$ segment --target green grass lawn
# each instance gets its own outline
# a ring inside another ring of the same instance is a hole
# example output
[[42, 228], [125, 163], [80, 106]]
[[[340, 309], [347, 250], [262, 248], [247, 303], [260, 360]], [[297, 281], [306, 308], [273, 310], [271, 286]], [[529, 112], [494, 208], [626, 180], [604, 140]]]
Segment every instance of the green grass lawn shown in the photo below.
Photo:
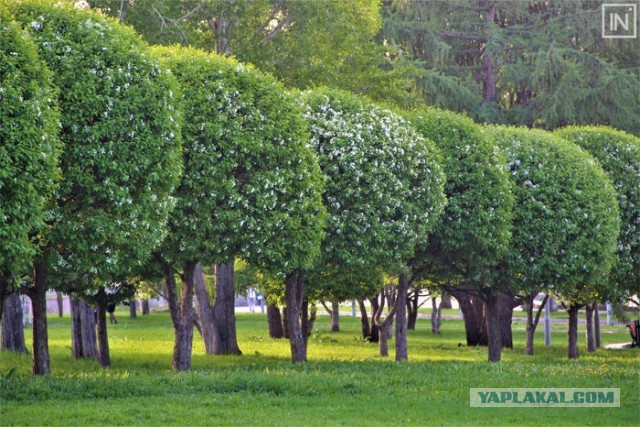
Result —
[[[156, 313], [132, 320], [120, 311], [118, 325], [110, 325], [109, 333], [113, 367], [101, 369], [95, 361], [73, 361], [70, 356], [70, 318], [49, 317], [49, 331], [52, 375], [36, 378], [30, 375], [31, 357], [4, 352], [0, 356], [0, 425], [161, 425], [368, 425], [637, 425], [640, 405], [640, 368], [638, 350], [600, 350], [595, 354], [586, 354], [581, 341], [581, 358], [575, 362], [566, 359], [566, 337], [562, 330], [554, 329], [552, 347], [544, 348], [542, 332], [537, 337], [536, 356], [523, 356], [524, 330], [514, 326], [515, 349], [503, 352], [503, 362], [494, 365], [487, 362], [486, 348], [465, 348], [463, 323], [458, 320], [444, 320], [440, 337], [432, 335], [428, 321], [419, 319], [418, 330], [409, 332], [409, 362], [400, 364], [377, 356], [377, 347], [359, 340], [359, 318], [342, 317], [340, 333], [328, 333], [328, 316], [319, 317], [309, 344], [309, 363], [291, 366], [288, 341], [269, 339], [265, 316], [260, 314], [242, 314], [238, 316], [238, 337], [243, 356], [206, 356], [201, 339], [196, 332], [192, 371], [181, 373], [170, 371], [173, 333], [168, 313]], [[540, 387], [621, 388], [621, 408], [469, 408], [469, 389], [482, 387]], [[628, 332], [622, 327], [605, 328], [602, 344], [630, 341]]]

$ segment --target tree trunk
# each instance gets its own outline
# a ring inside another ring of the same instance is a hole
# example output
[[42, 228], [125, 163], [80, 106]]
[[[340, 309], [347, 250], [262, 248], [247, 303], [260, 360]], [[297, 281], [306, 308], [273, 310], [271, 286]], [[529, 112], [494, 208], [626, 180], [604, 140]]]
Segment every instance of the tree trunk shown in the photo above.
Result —
[[297, 269], [288, 276], [285, 281], [286, 291], [285, 289], [286, 299], [286, 313], [287, 329], [289, 334], [290, 340], [292, 363], [298, 363], [306, 362], [306, 338], [303, 333], [300, 322], [300, 314], [302, 306], [304, 287], [304, 283], [306, 272], [303, 270]]
[[408, 294], [407, 299], [407, 330], [416, 330], [416, 324], [418, 315], [419, 303], [419, 290], [415, 289], [412, 293]]
[[145, 298], [141, 300], [141, 311], [142, 315], [147, 315], [150, 313], [149, 300]]
[[533, 311], [534, 305], [535, 294], [530, 294], [523, 299], [523, 304], [526, 311], [527, 316], [526, 327], [526, 333], [525, 354], [530, 355], [534, 355], [534, 339], [536, 326], [534, 323]]
[[592, 353], [596, 351], [593, 323], [594, 322], [593, 318], [594, 306], [593, 304], [587, 304], [585, 308], [586, 314], [586, 350], [588, 353]]
[[269, 334], [271, 338], [280, 339], [284, 337], [283, 323], [279, 308], [274, 304], [269, 304], [267, 307], [267, 315], [269, 330]]
[[383, 323], [383, 325], [379, 327], [379, 342], [378, 340], [379, 348], [379, 355], [382, 357], [387, 357], [389, 356], [388, 349], [388, 335], [386, 331], [390, 325], [384, 325]]
[[98, 360], [101, 366], [106, 367], [110, 366], [110, 355], [107, 330], [107, 323], [106, 319], [107, 315], [106, 308], [107, 302], [104, 287], [100, 287], [98, 292], [97, 305], [97, 321], [98, 353]]
[[235, 310], [235, 292], [234, 263], [233, 259], [227, 264], [216, 264], [215, 269], [215, 295], [213, 309], [213, 324], [215, 328], [214, 343], [214, 355], [228, 354], [242, 355], [237, 342]]
[[501, 359], [501, 350], [502, 346], [500, 328], [500, 315], [498, 305], [498, 296], [490, 294], [485, 297], [486, 307], [487, 326], [488, 338], [488, 360], [491, 362], [499, 362]]
[[[483, 67], [483, 77], [482, 81], [483, 85], [483, 101], [492, 103], [496, 102], [497, 97], [496, 78], [496, 67], [492, 53], [485, 48], [482, 53]], [[491, 2], [485, 14], [485, 22], [491, 24], [494, 22], [495, 14], [495, 3]], [[491, 38], [491, 26], [487, 24], [486, 31], [487, 39]], [[484, 45], [487, 46], [488, 42]]]
[[569, 318], [568, 333], [568, 359], [578, 359], [579, 355], [577, 343], [578, 325], [578, 316], [579, 306], [571, 305], [568, 309]]
[[130, 312], [129, 317], [132, 319], [136, 319], [137, 317], [137, 302], [134, 296], [130, 300]]
[[72, 321], [72, 355], [73, 359], [86, 358], [98, 359], [98, 351], [96, 333], [96, 317], [94, 309], [89, 306], [85, 301], [79, 298], [74, 298], [70, 296], [71, 313]]
[[2, 313], [2, 330], [1, 345], [0, 349], [3, 351], [9, 351], [21, 353], [28, 353], [25, 342], [24, 334], [22, 302], [19, 294], [13, 293], [6, 299]]
[[433, 334], [439, 335], [441, 324], [441, 317], [443, 300], [440, 304], [437, 303], [437, 299], [434, 297], [431, 298], [432, 304], [432, 313], [431, 318], [432, 330]]
[[443, 292], [442, 296], [441, 297], [440, 308], [443, 309], [452, 309], [451, 297], [448, 292]]
[[333, 332], [339, 332], [340, 330], [339, 317], [339, 302], [335, 301], [332, 301], [331, 314], [331, 326], [330, 331]]
[[46, 293], [48, 285], [48, 256], [38, 257], [34, 262], [34, 272], [35, 276], [34, 285], [29, 291], [29, 296], [32, 302], [33, 316], [33, 362], [32, 371], [34, 375], [48, 375], [50, 372], [50, 361], [48, 347], [48, 331], [47, 322]]
[[284, 338], [286, 339], [290, 339], [288, 325], [287, 309], [285, 305], [282, 309], [283, 329]]
[[370, 298], [371, 310], [372, 310], [371, 317], [371, 327], [370, 342], [375, 343], [379, 343], [379, 337], [380, 333], [378, 324], [376, 323], [375, 316], [379, 309], [379, 304], [378, 300], [376, 295], [376, 297]]
[[596, 348], [600, 348], [602, 347], [601, 342], [601, 330], [599, 310], [599, 303], [595, 301], [594, 306], [594, 328], [595, 342], [595, 346]]
[[465, 326], [466, 338], [468, 346], [485, 346], [488, 344], [487, 337], [487, 324], [484, 316], [485, 304], [483, 300], [477, 296], [469, 294], [466, 290], [455, 290], [450, 293], [458, 302], [463, 313]]
[[210, 300], [209, 292], [207, 290], [203, 267], [199, 263], [195, 269], [195, 276], [194, 287], [197, 303], [198, 314], [200, 319], [201, 325], [199, 329], [203, 339], [205, 347], [205, 353], [211, 355], [215, 354], [216, 329], [214, 323], [214, 310]]
[[499, 320], [501, 340], [502, 348], [506, 348], [513, 349], [512, 326], [512, 322], [513, 308], [518, 304], [514, 305], [516, 300], [513, 296], [502, 294], [497, 296], [497, 305]]
[[408, 278], [406, 274], [401, 274], [399, 277], [396, 298], [397, 298], [396, 305], [396, 326], [395, 331], [396, 361], [408, 361], [407, 329], [407, 295], [409, 286], [408, 283]]
[[371, 329], [365, 304], [363, 299], [358, 299], [358, 303], [360, 311], [361, 317], [361, 326], [362, 336], [363, 340], [370, 340], [371, 336]]
[[63, 295], [62, 292], [58, 291], [56, 291], [56, 295], [58, 308], [58, 317], [63, 317], [64, 311], [63, 299]]

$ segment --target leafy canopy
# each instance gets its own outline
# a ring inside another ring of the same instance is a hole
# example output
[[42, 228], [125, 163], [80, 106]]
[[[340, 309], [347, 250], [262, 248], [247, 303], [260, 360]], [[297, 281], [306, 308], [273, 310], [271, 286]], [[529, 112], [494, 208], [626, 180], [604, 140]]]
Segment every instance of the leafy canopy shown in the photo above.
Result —
[[516, 200], [513, 222], [513, 236], [502, 274], [505, 285], [515, 291], [538, 292], [546, 288], [561, 295], [567, 301], [578, 304], [590, 301], [598, 294], [602, 295], [606, 290], [605, 279], [613, 263], [620, 223], [614, 188], [606, 174], [593, 158], [577, 146], [544, 131], [516, 128], [497, 127], [489, 129], [489, 134], [505, 154], [506, 166], [514, 186], [513, 190]]
[[162, 250], [175, 260], [225, 263], [238, 256], [253, 264], [285, 273], [292, 269], [308, 267], [318, 251], [324, 219], [324, 210], [321, 200], [322, 181], [317, 161], [307, 145], [309, 134], [300, 109], [281, 84], [272, 77], [231, 59], [190, 48], [173, 47], [156, 49], [182, 85], [182, 106], [185, 118], [183, 128], [185, 172], [176, 194], [178, 202], [171, 220], [171, 232]]
[[57, 184], [59, 173], [57, 162], [61, 149], [58, 137], [59, 115], [53, 107], [56, 94], [51, 82], [51, 74], [38, 56], [36, 46], [27, 34], [4, 8], [0, 7], [0, 83], [0, 276], [16, 273], [28, 264], [36, 252], [35, 242], [31, 239], [30, 234], [42, 230], [44, 223], [44, 212]]
[[8, 6], [36, 42], [40, 55], [52, 71], [54, 82], [60, 89], [61, 137], [65, 145], [60, 161], [64, 178], [57, 192], [56, 204], [47, 220], [52, 227], [49, 237], [52, 248], [59, 253], [57, 267], [83, 274], [98, 273], [107, 281], [107, 275], [118, 274], [142, 262], [166, 235], [166, 222], [173, 205], [172, 193], [181, 173], [179, 125], [173, 97], [175, 82], [149, 55], [148, 48], [132, 30], [94, 12], [77, 10], [70, 5], [43, 0], [11, 1]]
[[620, 233], [618, 237], [617, 254], [616, 261], [610, 275], [610, 285], [626, 290], [630, 294], [636, 293], [640, 286], [640, 139], [629, 134], [606, 127], [587, 126], [589, 127], [568, 127], [555, 131], [557, 135], [580, 146], [596, 158], [613, 182], [620, 211]]

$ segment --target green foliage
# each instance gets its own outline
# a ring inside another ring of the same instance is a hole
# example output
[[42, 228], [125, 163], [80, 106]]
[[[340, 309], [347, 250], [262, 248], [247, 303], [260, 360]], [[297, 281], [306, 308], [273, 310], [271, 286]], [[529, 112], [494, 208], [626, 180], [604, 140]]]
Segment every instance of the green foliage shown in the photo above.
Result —
[[425, 71], [415, 79], [419, 94], [428, 104], [460, 112], [465, 111], [476, 120], [492, 123], [517, 124], [551, 129], [570, 124], [607, 124], [636, 133], [640, 132], [640, 81], [638, 71], [640, 52], [638, 39], [610, 40], [602, 37], [602, 1], [544, 0], [519, 1], [449, 0], [423, 2], [399, 0], [384, 0], [382, 9], [384, 38], [406, 50], [410, 59]]
[[399, 116], [360, 98], [337, 90], [323, 89], [304, 93], [302, 99], [307, 105], [306, 116], [311, 125], [312, 135], [311, 144], [318, 154], [320, 166], [327, 178], [323, 198], [328, 211], [327, 236], [323, 242], [321, 266], [326, 265], [357, 271], [376, 268], [393, 272], [403, 271], [417, 244], [426, 241], [427, 234], [433, 229], [439, 220], [445, 204], [443, 192], [444, 176], [438, 162], [438, 152], [431, 141], [421, 137]]
[[556, 131], [557, 135], [577, 144], [594, 156], [613, 181], [614, 186], [620, 211], [620, 233], [618, 237], [618, 248], [616, 261], [610, 275], [610, 285], [624, 289], [628, 292], [627, 296], [637, 293], [640, 286], [640, 139], [629, 134], [606, 127], [568, 127]]
[[271, 77], [231, 59], [189, 48], [156, 49], [182, 85], [182, 106], [185, 118], [183, 129], [185, 172], [176, 194], [178, 202], [170, 223], [171, 232], [163, 248], [175, 260], [190, 260], [225, 264], [238, 255], [250, 263], [285, 273], [292, 269], [308, 267], [317, 254], [324, 220], [324, 210], [321, 200], [322, 181], [317, 161], [307, 144], [309, 134], [301, 112], [281, 84]]
[[620, 222], [614, 189], [607, 175], [592, 157], [577, 146], [547, 132], [520, 128], [497, 127], [489, 129], [489, 134], [504, 152], [507, 162], [506, 166], [514, 186], [513, 190], [516, 200], [513, 222], [513, 237], [502, 275], [505, 285], [513, 290], [523, 290], [528, 293], [541, 291], [546, 288], [561, 295], [568, 302], [578, 304], [593, 300], [596, 296], [606, 294], [607, 287], [604, 281], [614, 261]]
[[467, 285], [484, 285], [501, 257], [507, 249], [511, 234], [511, 222], [514, 200], [510, 191], [511, 185], [503, 167], [503, 158], [493, 141], [486, 138], [481, 128], [465, 117], [454, 113], [433, 109], [425, 109], [408, 115], [411, 124], [425, 137], [434, 141], [443, 154], [443, 165], [447, 181], [444, 188], [448, 203], [441, 222], [429, 236], [429, 245], [421, 249], [415, 260], [414, 269], [424, 271], [423, 276], [436, 283], [453, 282], [460, 278]]
[[54, 82], [60, 89], [60, 98], [62, 130], [61, 135], [65, 147], [61, 162], [64, 179], [57, 193], [57, 206], [49, 217], [51, 247], [59, 252], [57, 266], [63, 270], [99, 274], [106, 279], [107, 275], [118, 274], [140, 263], [164, 239], [167, 217], [174, 204], [171, 195], [181, 173], [179, 127], [177, 114], [173, 105], [174, 80], [149, 56], [148, 48], [132, 30], [93, 12], [77, 10], [70, 5], [41, 0], [10, 2], [9, 7], [36, 42], [40, 55], [54, 73]]
[[7, 11], [0, 5], [0, 238], [0, 275], [16, 273], [28, 264], [37, 251], [34, 243], [29, 234], [41, 230], [44, 224], [44, 213], [49, 199], [53, 196], [59, 175], [57, 162], [61, 149], [58, 137], [59, 115], [53, 107], [56, 94], [52, 86], [50, 73], [38, 56], [36, 46]]

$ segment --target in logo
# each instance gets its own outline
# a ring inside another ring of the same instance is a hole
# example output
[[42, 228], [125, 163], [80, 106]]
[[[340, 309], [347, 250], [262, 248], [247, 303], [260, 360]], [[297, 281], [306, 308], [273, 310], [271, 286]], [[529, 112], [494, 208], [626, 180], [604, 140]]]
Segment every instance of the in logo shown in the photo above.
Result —
[[618, 39], [637, 38], [637, 4], [633, 3], [631, 4], [602, 4], [602, 37], [607, 38]]

